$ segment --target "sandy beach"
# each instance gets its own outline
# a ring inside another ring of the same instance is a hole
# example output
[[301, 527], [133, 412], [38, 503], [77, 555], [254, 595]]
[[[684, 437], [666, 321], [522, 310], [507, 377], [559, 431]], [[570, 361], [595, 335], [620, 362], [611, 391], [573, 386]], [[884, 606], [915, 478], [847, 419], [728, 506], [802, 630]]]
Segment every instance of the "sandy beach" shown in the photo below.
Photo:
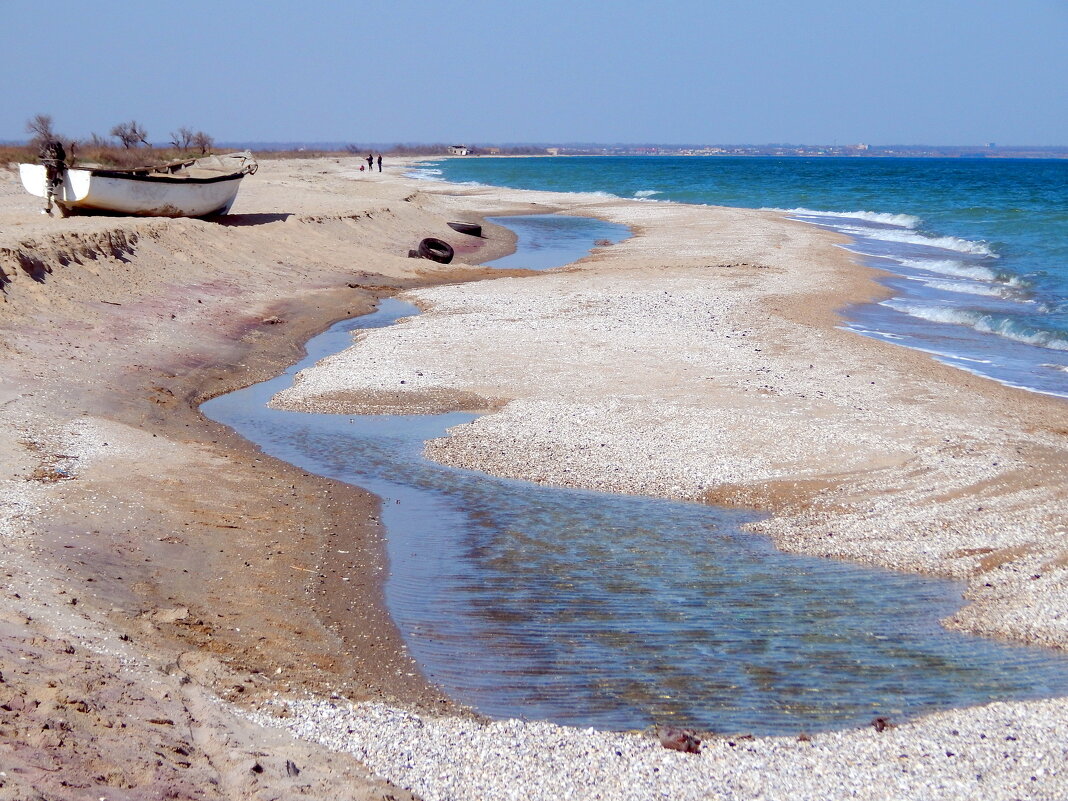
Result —
[[[712, 738], [698, 757], [666, 751], [649, 737], [479, 719], [457, 709], [420, 675], [385, 610], [380, 586], [387, 569], [374, 496], [275, 461], [196, 411], [202, 400], [275, 374], [298, 358], [303, 342], [335, 320], [366, 312], [381, 297], [399, 295], [423, 308], [421, 316], [361, 336], [356, 346], [313, 367], [274, 402], [287, 408], [336, 412], [462, 409], [493, 410], [426, 448], [439, 462], [542, 483], [712, 502], [768, 512], [752, 529], [786, 550], [966, 580], [966, 604], [945, 626], [1023, 642], [1068, 647], [1068, 407], [1060, 400], [1008, 388], [838, 328], [842, 307], [880, 295], [872, 272], [855, 264], [834, 235], [767, 212], [434, 184], [407, 179], [396, 166], [366, 177], [355, 159], [266, 161], [246, 182], [226, 222], [43, 217], [11, 172], [0, 172], [0, 453], [0, 538], [5, 581], [0, 610], [0, 798], [561, 798], [1064, 798], [1068, 793], [1065, 700], [1004, 704], [942, 713], [879, 732], [872, 728], [795, 738]], [[482, 241], [451, 232], [445, 220], [531, 211], [588, 215], [627, 225], [634, 235], [561, 271], [539, 274], [483, 270], [475, 265], [511, 250], [515, 240], [497, 226]], [[457, 246], [457, 262], [447, 267], [405, 256], [423, 236], [438, 236]]]

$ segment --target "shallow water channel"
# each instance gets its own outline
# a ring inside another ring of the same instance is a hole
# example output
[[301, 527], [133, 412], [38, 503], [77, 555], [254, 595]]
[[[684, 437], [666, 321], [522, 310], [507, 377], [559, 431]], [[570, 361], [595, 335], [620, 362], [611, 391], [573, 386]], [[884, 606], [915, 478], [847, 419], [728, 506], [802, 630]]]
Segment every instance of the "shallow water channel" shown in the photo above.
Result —
[[[382, 498], [391, 569], [385, 590], [390, 610], [422, 669], [454, 698], [492, 716], [542, 718], [568, 724], [623, 729], [670, 721], [724, 732], [793, 733], [864, 724], [879, 714], [899, 719], [933, 710], [998, 700], [1068, 694], [1068, 658], [1050, 649], [1013, 646], [944, 630], [936, 622], [959, 606], [962, 587], [956, 583], [863, 568], [842, 562], [779, 553], [766, 539], [740, 532], [738, 526], [753, 516], [703, 505], [544, 487], [436, 465], [422, 457], [422, 443], [475, 416], [461, 413], [429, 416], [362, 416], [310, 414], [267, 409], [267, 400], [291, 382], [293, 373], [351, 344], [351, 331], [384, 326], [418, 311], [408, 304], [388, 299], [373, 314], [340, 323], [308, 343], [308, 358], [275, 379], [210, 401], [201, 408], [209, 418], [226, 423], [269, 453], [306, 469], [367, 488]], [[584, 250], [606, 235], [601, 223], [589, 227]]]

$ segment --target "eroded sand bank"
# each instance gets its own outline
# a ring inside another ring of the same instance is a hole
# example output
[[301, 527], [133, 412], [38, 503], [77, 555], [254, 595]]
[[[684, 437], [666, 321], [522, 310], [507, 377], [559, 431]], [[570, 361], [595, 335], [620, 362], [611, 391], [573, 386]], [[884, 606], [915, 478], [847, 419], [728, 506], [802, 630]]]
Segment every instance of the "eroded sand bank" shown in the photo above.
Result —
[[[497, 228], [477, 242], [444, 228], [443, 221], [461, 214], [566, 211], [627, 223], [637, 235], [563, 273], [417, 290], [411, 296], [428, 312], [404, 325], [362, 336], [356, 348], [307, 374], [291, 404], [340, 410], [452, 403], [498, 409], [430, 447], [435, 459], [541, 481], [758, 506], [776, 514], [761, 526], [787, 548], [969, 578], [971, 602], [951, 625], [1064, 645], [1065, 406], [938, 366], [931, 359], [835, 330], [835, 309], [879, 291], [826, 234], [766, 213], [421, 184], [392, 173], [360, 177], [356, 159], [267, 163], [243, 188], [227, 225], [185, 220], [45, 219], [11, 179], [0, 184], [0, 376], [4, 596], [0, 600], [1, 798], [142, 798], [407, 797], [388, 778], [429, 798], [574, 797], [876, 798], [1063, 797], [1064, 702], [998, 705], [934, 716], [880, 735], [871, 730], [820, 735], [807, 742], [753, 740], [744, 752], [718, 738], [698, 757], [673, 754], [633, 737], [516, 724], [486, 726], [466, 716], [426, 717], [449, 706], [419, 677], [381, 605], [383, 559], [374, 498], [277, 463], [194, 412], [199, 400], [277, 372], [307, 337], [334, 319], [364, 312], [377, 297], [417, 287], [482, 277], [479, 271], [404, 258], [419, 237], [436, 234], [461, 247], [460, 262], [476, 263], [508, 250], [510, 238]], [[301, 740], [250, 722], [242, 711], [258, 707], [264, 721], [291, 727]], [[363, 707], [352, 717], [336, 695], [408, 708]], [[298, 706], [305, 693], [327, 700]]]
[[5, 589], [0, 604], [0, 798], [171, 798], [274, 798], [298, 792], [335, 800], [339, 786], [354, 798], [404, 797], [403, 792], [369, 776], [357, 762], [252, 727], [222, 701], [254, 702], [275, 691], [334, 693], [439, 706], [439, 694], [420, 677], [381, 603], [380, 580], [386, 569], [375, 497], [262, 457], [255, 447], [201, 417], [195, 407], [205, 398], [274, 374], [298, 357], [306, 339], [335, 320], [369, 311], [377, 298], [414, 285], [473, 278], [465, 263], [509, 252], [510, 236], [463, 242], [458, 263], [445, 270], [405, 254], [429, 233], [449, 235], [439, 203], [386, 174], [357, 180], [353, 163], [329, 161], [270, 162], [243, 185], [233, 214], [223, 222], [45, 217], [11, 171], [0, 171], [0, 482], [0, 537]]

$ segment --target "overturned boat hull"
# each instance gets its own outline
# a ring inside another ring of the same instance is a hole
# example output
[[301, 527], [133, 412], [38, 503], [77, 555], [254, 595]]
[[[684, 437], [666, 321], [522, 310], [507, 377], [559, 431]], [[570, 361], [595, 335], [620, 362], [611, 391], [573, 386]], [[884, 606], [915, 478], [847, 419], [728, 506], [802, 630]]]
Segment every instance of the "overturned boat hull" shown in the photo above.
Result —
[[[61, 181], [53, 187], [53, 199], [63, 213], [105, 213], [169, 217], [204, 217], [227, 213], [235, 200], [241, 181], [245, 175], [255, 171], [255, 163], [250, 154], [235, 154], [234, 156], [212, 157], [178, 165], [137, 170], [121, 170], [68, 168], [63, 170]], [[48, 198], [47, 167], [37, 164], [19, 164], [20, 176], [26, 190], [39, 197]]]

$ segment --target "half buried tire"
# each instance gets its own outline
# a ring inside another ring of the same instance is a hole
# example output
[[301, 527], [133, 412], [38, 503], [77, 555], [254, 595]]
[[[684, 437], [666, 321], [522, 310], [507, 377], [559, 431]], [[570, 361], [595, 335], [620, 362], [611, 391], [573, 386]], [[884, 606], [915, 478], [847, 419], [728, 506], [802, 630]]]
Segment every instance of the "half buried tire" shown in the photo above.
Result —
[[444, 241], [436, 238], [425, 238], [420, 243], [418, 249], [418, 253], [421, 257], [445, 264], [450, 263], [454, 255], [454, 250], [451, 245]]

